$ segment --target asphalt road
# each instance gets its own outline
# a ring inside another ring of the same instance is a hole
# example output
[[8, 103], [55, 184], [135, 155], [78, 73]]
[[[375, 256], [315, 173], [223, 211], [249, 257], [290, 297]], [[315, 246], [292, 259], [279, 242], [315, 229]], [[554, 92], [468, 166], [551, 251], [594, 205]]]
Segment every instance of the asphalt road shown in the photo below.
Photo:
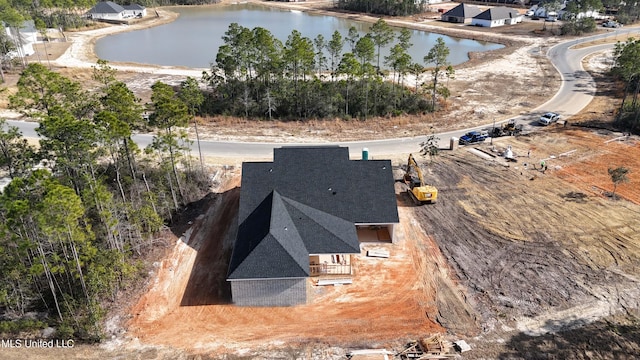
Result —
[[[590, 103], [596, 89], [594, 79], [582, 68], [582, 61], [584, 57], [590, 54], [613, 48], [614, 44], [606, 44], [577, 49], [569, 48], [577, 44], [631, 32], [640, 32], [639, 28], [618, 28], [613, 32], [582, 38], [561, 43], [549, 49], [547, 55], [562, 77], [562, 84], [559, 90], [553, 98], [535, 109], [529, 114], [514, 118], [518, 124], [533, 127], [541, 114], [548, 111], [556, 112], [567, 118], [579, 112]], [[371, 158], [379, 158], [385, 155], [400, 154], [411, 152], [418, 152], [420, 148], [419, 144], [427, 140], [427, 136], [419, 137], [332, 143], [305, 144], [285, 143], [259, 143], [212, 141], [201, 141], [201, 148], [204, 155], [209, 156], [246, 159], [271, 159], [274, 147], [291, 146], [336, 145], [349, 147], [352, 158], [360, 156], [363, 148], [367, 148]], [[493, 127], [492, 123], [479, 127], [435, 134], [440, 140], [439, 147], [448, 147], [452, 137], [459, 137], [468, 131]], [[8, 124], [19, 128], [25, 137], [37, 137], [35, 130], [37, 123], [7, 120]], [[134, 140], [142, 147], [151, 143], [152, 135], [140, 134], [134, 136]], [[197, 154], [197, 145], [194, 141], [192, 149]], [[498, 125], [507, 120], [503, 120], [496, 123]]]

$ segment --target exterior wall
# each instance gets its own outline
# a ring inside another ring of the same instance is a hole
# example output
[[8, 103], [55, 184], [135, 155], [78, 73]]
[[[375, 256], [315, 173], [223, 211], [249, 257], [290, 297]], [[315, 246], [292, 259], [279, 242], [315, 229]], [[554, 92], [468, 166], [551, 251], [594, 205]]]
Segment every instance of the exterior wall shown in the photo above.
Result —
[[470, 19], [466, 19], [462, 17], [450, 16], [446, 15], [442, 15], [441, 18], [442, 21], [456, 23], [461, 23], [470, 22]]
[[29, 56], [34, 55], [35, 53], [35, 51], [33, 47], [33, 43], [27, 43], [22, 46], [23, 52], [24, 55]]
[[294, 278], [292, 279], [275, 279], [253, 280], [241, 280], [231, 281], [231, 287], [232, 299], [234, 303], [239, 306], [292, 306], [306, 303], [306, 288], [307, 278]]
[[309, 259], [310, 263], [310, 272], [311, 276], [332, 275], [352, 275], [351, 260], [351, 254], [318, 254], [316, 255], [310, 255]]
[[509, 20], [511, 20], [509, 24], [513, 25], [514, 24], [521, 23], [523, 20], [523, 16], [518, 16], [516, 17]]
[[[13, 58], [21, 56], [30, 56], [36, 53], [32, 45], [37, 42], [37, 32], [21, 31], [18, 33], [13, 29], [9, 27], [5, 27], [5, 31], [7, 35], [11, 38], [15, 46], [20, 46], [20, 49], [9, 52], [7, 55], [9, 58]], [[20, 41], [16, 40], [20, 39]]]
[[312, 257], [316, 258], [317, 256], [318, 264], [330, 264], [337, 265], [335, 264], [346, 265], [350, 265], [351, 261], [350, 260], [350, 255], [346, 254], [323, 254], [319, 255], [316, 255]]
[[119, 20], [123, 19], [123, 14], [121, 13], [116, 13], [118, 14], [112, 13], [95, 13], [91, 14], [91, 19], [95, 19], [114, 20]]
[[391, 237], [391, 243], [395, 243], [396, 238], [395, 229], [396, 228], [396, 224], [391, 224], [387, 225], [387, 228]]
[[504, 19], [494, 20], [472, 19], [472, 25], [476, 26], [491, 27], [502, 26], [506, 23]]
[[125, 10], [123, 13], [123, 17], [135, 17], [139, 15], [144, 18], [147, 14], [145, 9], [140, 10], [136, 9], [137, 10]]

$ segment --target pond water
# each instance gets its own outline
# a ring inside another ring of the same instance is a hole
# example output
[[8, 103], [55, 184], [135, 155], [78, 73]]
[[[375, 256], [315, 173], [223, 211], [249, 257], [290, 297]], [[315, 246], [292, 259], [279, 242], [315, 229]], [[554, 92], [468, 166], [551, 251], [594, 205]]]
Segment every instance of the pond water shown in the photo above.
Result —
[[[263, 27], [284, 43], [294, 28], [312, 40], [321, 33], [327, 41], [337, 29], [346, 38], [350, 26], [355, 26], [361, 35], [367, 34], [371, 24], [329, 16], [310, 14], [298, 11], [282, 10], [254, 4], [234, 4], [203, 7], [180, 7], [171, 9], [181, 14], [174, 22], [151, 28], [111, 35], [98, 40], [95, 47], [96, 55], [102, 59], [115, 62], [130, 62], [168, 66], [182, 66], [196, 68], [208, 68], [214, 61], [219, 47], [223, 44], [222, 37], [232, 22], [247, 28]], [[433, 46], [438, 37], [442, 37], [450, 51], [449, 62], [454, 65], [467, 61], [469, 52], [480, 52], [502, 48], [503, 45], [472, 40], [455, 38], [421, 31], [413, 30], [411, 41], [413, 45], [409, 51], [414, 61], [424, 65], [422, 59]], [[381, 54], [381, 64], [387, 52], [383, 50]], [[349, 50], [349, 45], [345, 43], [345, 51]]]

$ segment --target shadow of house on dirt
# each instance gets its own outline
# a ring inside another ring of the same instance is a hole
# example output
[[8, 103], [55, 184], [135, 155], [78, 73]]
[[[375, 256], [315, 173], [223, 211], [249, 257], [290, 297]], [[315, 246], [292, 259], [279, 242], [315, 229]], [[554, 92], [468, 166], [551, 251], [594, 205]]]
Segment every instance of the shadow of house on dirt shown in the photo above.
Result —
[[240, 188], [236, 187], [223, 193], [214, 194], [214, 200], [208, 202], [202, 212], [205, 216], [200, 216], [193, 221], [187, 244], [197, 252], [185, 290], [180, 305], [185, 306], [214, 305], [227, 304], [231, 303], [231, 289], [229, 284], [226, 280], [227, 270], [237, 226], [237, 215], [239, 202]]
[[[569, 330], [537, 336], [528, 335], [524, 333], [520, 333], [511, 338], [504, 346], [509, 349], [499, 355], [499, 359], [637, 359], [640, 354], [640, 321], [636, 318], [619, 321], [612, 321], [602, 320]], [[559, 325], [553, 321], [549, 321], [545, 324], [545, 328], [553, 329]]]

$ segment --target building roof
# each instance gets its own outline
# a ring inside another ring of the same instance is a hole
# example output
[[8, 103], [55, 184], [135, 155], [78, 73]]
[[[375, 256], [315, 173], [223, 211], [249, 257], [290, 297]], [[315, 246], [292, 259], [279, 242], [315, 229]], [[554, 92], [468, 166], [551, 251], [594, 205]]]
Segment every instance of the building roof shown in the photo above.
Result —
[[486, 10], [480, 14], [474, 17], [474, 19], [487, 20], [496, 20], [514, 18], [522, 16], [516, 9], [505, 7], [497, 7], [491, 8]]
[[239, 227], [229, 267], [228, 279], [303, 277], [309, 276], [309, 254], [360, 253], [359, 244], [354, 223], [383, 224], [399, 222], [391, 164], [390, 160], [350, 160], [347, 147], [286, 147], [274, 149], [274, 162], [243, 162], [241, 193], [238, 219]]
[[483, 11], [478, 7], [473, 5], [469, 5], [462, 3], [457, 6], [444, 13], [443, 15], [454, 17], [471, 18], [475, 17]]
[[97, 3], [94, 7], [89, 10], [88, 13], [93, 14], [101, 14], [112, 13], [117, 14], [122, 12], [125, 10], [122, 6], [111, 1], [102, 1]]

